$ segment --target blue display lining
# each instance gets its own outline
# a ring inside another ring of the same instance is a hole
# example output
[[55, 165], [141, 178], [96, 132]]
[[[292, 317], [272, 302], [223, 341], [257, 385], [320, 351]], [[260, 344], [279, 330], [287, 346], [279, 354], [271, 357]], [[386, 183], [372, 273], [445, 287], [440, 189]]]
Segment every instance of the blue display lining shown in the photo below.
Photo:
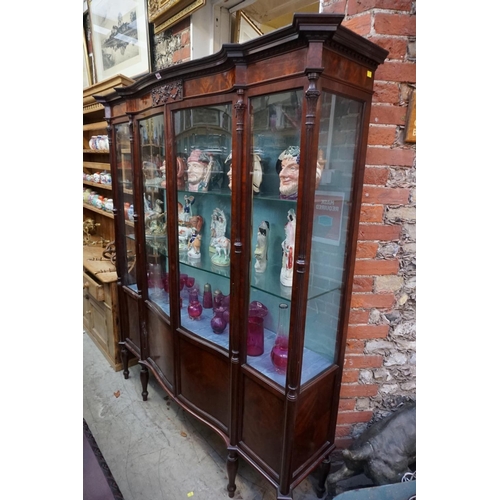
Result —
[[[214, 333], [211, 327], [210, 322], [213, 316], [212, 310], [203, 310], [202, 314], [199, 319], [195, 320], [189, 318], [186, 306], [181, 309], [181, 322], [182, 326], [200, 337], [226, 349], [229, 350], [229, 324], [221, 335]], [[285, 374], [279, 373], [272, 363], [270, 355], [275, 339], [275, 333], [267, 329], [264, 329], [264, 353], [260, 356], [247, 356], [247, 364], [278, 384], [283, 387], [285, 386]], [[304, 347], [304, 349], [301, 377], [301, 385], [306, 383], [326, 369], [332, 366], [332, 361]], [[168, 296], [165, 292], [160, 290], [158, 294], [150, 293], [149, 298], [168, 315], [170, 315], [170, 305], [168, 301]], [[137, 286], [133, 284], [130, 288], [137, 290]]]

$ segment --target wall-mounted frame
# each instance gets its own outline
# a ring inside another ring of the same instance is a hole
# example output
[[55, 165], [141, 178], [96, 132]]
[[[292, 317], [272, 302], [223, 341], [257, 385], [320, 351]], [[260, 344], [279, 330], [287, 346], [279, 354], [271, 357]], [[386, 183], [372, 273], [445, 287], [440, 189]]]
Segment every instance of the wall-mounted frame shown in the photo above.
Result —
[[148, 0], [149, 21], [154, 25], [154, 34], [157, 34], [184, 19], [206, 4], [206, 0]]
[[119, 74], [129, 77], [135, 77], [150, 72], [149, 42], [148, 19], [146, 13], [146, 0], [122, 0], [118, 3], [114, 0], [88, 0], [92, 32], [92, 40], [97, 80], [98, 82]]
[[83, 89], [89, 87], [92, 83], [91, 79], [91, 75], [89, 61], [85, 36], [85, 32], [83, 30]]

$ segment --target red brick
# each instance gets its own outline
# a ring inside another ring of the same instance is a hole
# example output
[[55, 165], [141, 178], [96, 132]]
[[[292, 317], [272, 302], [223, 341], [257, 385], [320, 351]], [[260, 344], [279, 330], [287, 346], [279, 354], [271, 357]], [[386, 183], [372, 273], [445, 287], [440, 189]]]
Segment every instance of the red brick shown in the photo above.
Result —
[[413, 165], [415, 157], [415, 150], [411, 149], [392, 148], [368, 146], [367, 150], [366, 163], [368, 165], [404, 166], [409, 167]]
[[399, 270], [399, 259], [387, 260], [382, 260], [371, 259], [367, 260], [356, 260], [354, 268], [354, 276], [373, 276], [390, 275], [394, 275], [398, 274]]
[[339, 408], [338, 406], [339, 411], [351, 411], [355, 409], [356, 401], [355, 399], [342, 399], [340, 400], [339, 401]]
[[349, 313], [349, 319], [348, 324], [351, 325], [357, 325], [366, 324], [368, 321], [370, 312], [366, 310], [363, 310], [359, 309], [355, 310], [351, 309]]
[[416, 83], [416, 63], [408, 63], [396, 61], [387, 61], [376, 69], [375, 76], [377, 80], [396, 82]]
[[363, 186], [362, 203], [382, 204], [399, 205], [403, 205], [408, 204], [411, 190], [408, 188], [396, 188], [372, 186]]
[[349, 326], [347, 335], [349, 339], [365, 339], [386, 338], [389, 332], [389, 325], [359, 325], [355, 326]]
[[374, 242], [359, 242], [356, 249], [356, 258], [375, 258], [378, 248], [378, 243]]
[[[382, 366], [383, 356], [379, 355], [349, 355], [351, 354], [345, 356], [344, 361], [344, 368], [377, 368]], [[362, 385], [363, 388], [372, 387], [372, 386], [368, 385]], [[343, 387], [341, 390], [341, 397], [347, 397], [342, 395]], [[376, 388], [379, 387], [376, 385], [372, 385]]]
[[185, 46], [178, 50], [173, 53], [173, 55], [172, 59], [173, 63], [186, 61], [191, 59], [190, 58], [190, 46]]
[[410, 36], [416, 35], [416, 18], [414, 15], [396, 14], [390, 13], [376, 12], [374, 15], [374, 29], [377, 34], [389, 35]]
[[339, 412], [337, 419], [337, 424], [349, 424], [365, 422], [369, 422], [373, 415], [373, 411], [352, 411], [350, 412]]
[[346, 354], [362, 354], [364, 353], [365, 343], [363, 340], [353, 339], [347, 339], [346, 344]]
[[359, 379], [359, 369], [349, 370], [344, 369], [342, 376], [342, 384], [357, 383]]
[[371, 106], [370, 123], [403, 125], [407, 122], [406, 121], [407, 107], [400, 106], [377, 104]]
[[389, 169], [386, 167], [366, 167], [364, 174], [364, 181], [363, 179], [364, 184], [385, 186], [389, 177]]
[[382, 9], [402, 11], [410, 11], [412, 4], [412, 0], [359, 0], [353, 1], [351, 0], [348, 4], [347, 14], [352, 15], [372, 9]]
[[180, 42], [181, 46], [184, 46], [190, 44], [190, 31], [188, 30], [186, 31], [184, 31], [181, 36], [181, 40]]
[[353, 292], [372, 292], [373, 290], [374, 277], [355, 277], [353, 280]]
[[359, 293], [353, 293], [351, 299], [351, 308], [381, 308], [388, 309], [394, 306], [395, 299], [394, 294], [392, 293], [381, 294]]
[[379, 386], [374, 384], [367, 385], [351, 384], [342, 384], [340, 392], [340, 398], [365, 397], [372, 397], [377, 395]]
[[341, 437], [343, 438], [335, 438], [335, 444], [338, 450], [342, 450], [348, 448], [353, 444], [354, 440], [353, 438]]
[[352, 425], [337, 425], [335, 431], [335, 437], [343, 437], [350, 436], [352, 431]]
[[399, 104], [400, 99], [400, 91], [399, 84], [394, 82], [389, 82], [375, 81], [374, 86], [373, 103]]
[[392, 241], [399, 240], [401, 231], [401, 225], [389, 225], [367, 224], [359, 224], [358, 240], [365, 241]]
[[408, 43], [407, 38], [403, 37], [399, 38], [390, 36], [372, 36], [368, 39], [373, 42], [382, 48], [388, 51], [389, 53], [386, 60], [404, 60], [408, 50]]
[[371, 26], [372, 16], [370, 12], [366, 14], [362, 14], [353, 18], [349, 19], [345, 19], [343, 23], [342, 22], [343, 26], [351, 30], [360, 35], [364, 36], [369, 34], [371, 30]]
[[365, 222], [379, 223], [383, 222], [383, 217], [384, 209], [383, 205], [362, 205], [360, 213], [360, 222]]
[[368, 140], [368, 145], [374, 145], [389, 146], [394, 144], [396, 139], [396, 125], [370, 125], [369, 129]]
[[323, 5], [323, 11], [324, 13], [335, 14], [343, 14], [345, 13], [346, 5], [347, 0], [324, 0]]

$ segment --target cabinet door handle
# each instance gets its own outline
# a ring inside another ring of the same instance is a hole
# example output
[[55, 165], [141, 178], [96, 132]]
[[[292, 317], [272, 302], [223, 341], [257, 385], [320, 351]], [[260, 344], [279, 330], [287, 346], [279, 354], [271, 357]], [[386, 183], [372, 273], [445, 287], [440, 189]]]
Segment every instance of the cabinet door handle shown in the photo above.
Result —
[[91, 314], [91, 310], [89, 310], [85, 312], [87, 313], [85, 314]]
[[90, 285], [88, 281], [83, 284], [83, 289], [87, 289], [91, 286]]

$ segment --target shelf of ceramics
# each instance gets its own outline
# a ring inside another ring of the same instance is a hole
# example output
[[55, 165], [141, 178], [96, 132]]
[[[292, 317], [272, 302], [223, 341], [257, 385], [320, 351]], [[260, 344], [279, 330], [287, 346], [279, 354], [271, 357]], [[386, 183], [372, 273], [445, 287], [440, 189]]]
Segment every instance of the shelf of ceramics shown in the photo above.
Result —
[[83, 184], [86, 185], [90, 186], [104, 189], [112, 191], [112, 186], [107, 184], [97, 183], [89, 181], [83, 181]]
[[114, 217], [115, 216], [111, 213], [97, 208], [91, 205], [84, 203], [83, 202], [83, 206], [84, 208], [100, 214], [110, 218], [113, 219]]
[[[110, 171], [111, 169], [110, 163], [100, 162], [92, 162], [84, 161], [83, 163], [83, 167], [86, 168], [97, 170], [103, 170]], [[84, 150], [84, 152], [93, 152], [95, 153], [97, 151], [89, 150]]]

